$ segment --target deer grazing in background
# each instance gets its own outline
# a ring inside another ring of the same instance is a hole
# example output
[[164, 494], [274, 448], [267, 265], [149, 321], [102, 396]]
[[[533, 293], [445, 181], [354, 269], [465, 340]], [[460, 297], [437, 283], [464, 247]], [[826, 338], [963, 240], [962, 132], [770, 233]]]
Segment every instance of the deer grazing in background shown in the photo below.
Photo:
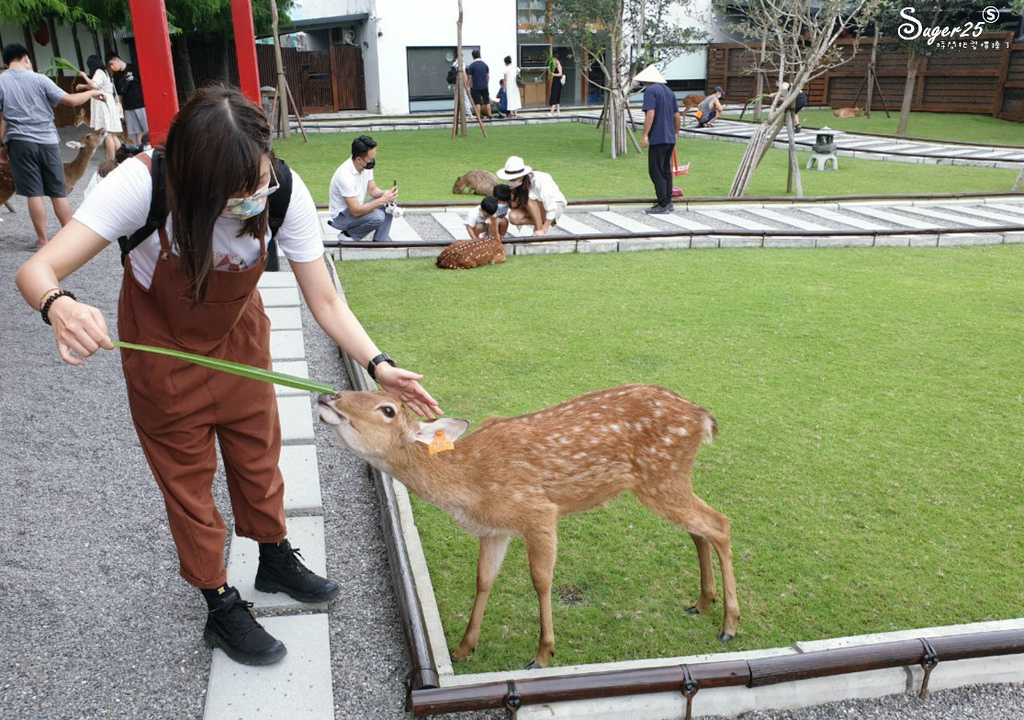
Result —
[[[66, 143], [68, 147], [79, 150], [76, 156], [72, 161], [64, 163], [64, 170], [67, 192], [69, 196], [74, 187], [84, 174], [95, 151], [103, 142], [107, 131], [95, 130], [85, 135], [78, 141], [71, 140]], [[0, 204], [5, 204], [15, 191], [15, 186], [9, 163], [0, 163]]]
[[491, 418], [445, 451], [469, 427], [468, 421], [444, 418], [428, 423], [417, 421], [391, 394], [347, 391], [319, 398], [321, 420], [331, 426], [343, 444], [368, 463], [398, 480], [419, 496], [449, 513], [460, 527], [479, 538], [477, 592], [468, 626], [453, 658], [464, 661], [475, 650], [488, 597], [513, 534], [525, 541], [533, 584], [539, 598], [541, 635], [537, 654], [527, 667], [546, 667], [555, 649], [550, 593], [557, 546], [557, 526], [560, 516], [595, 508], [630, 490], [643, 505], [687, 531], [697, 547], [701, 587], [699, 599], [687, 612], [707, 612], [716, 596], [712, 549], [719, 555], [724, 595], [724, 622], [719, 638], [724, 644], [736, 635], [739, 613], [733, 568], [729, 520], [693, 493], [690, 473], [701, 443], [712, 441], [717, 424], [709, 412], [666, 389], [649, 385], [624, 385], [617, 388], [593, 392], [531, 414], [512, 418]]

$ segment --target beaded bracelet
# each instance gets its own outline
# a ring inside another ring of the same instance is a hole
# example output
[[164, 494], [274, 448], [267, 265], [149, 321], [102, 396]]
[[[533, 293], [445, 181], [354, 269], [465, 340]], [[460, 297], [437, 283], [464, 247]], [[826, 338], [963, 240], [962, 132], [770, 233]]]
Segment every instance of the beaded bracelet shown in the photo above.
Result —
[[74, 294], [66, 290], [59, 290], [59, 291], [49, 296], [41, 309], [42, 320], [49, 325], [51, 324], [48, 314], [53, 302], [60, 297], [69, 297], [73, 300], [77, 300]]

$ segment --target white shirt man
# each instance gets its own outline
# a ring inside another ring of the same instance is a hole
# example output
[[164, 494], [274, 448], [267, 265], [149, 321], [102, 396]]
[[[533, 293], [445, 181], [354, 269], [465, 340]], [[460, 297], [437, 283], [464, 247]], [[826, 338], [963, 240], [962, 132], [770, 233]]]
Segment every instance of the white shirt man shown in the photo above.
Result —
[[397, 183], [387, 191], [381, 190], [374, 181], [373, 169], [377, 152], [375, 140], [364, 134], [352, 142], [352, 156], [339, 166], [332, 178], [329, 194], [329, 208], [332, 218], [328, 223], [339, 231], [338, 241], [347, 238], [359, 240], [374, 231], [374, 242], [388, 242], [393, 216], [391, 212], [398, 195]]

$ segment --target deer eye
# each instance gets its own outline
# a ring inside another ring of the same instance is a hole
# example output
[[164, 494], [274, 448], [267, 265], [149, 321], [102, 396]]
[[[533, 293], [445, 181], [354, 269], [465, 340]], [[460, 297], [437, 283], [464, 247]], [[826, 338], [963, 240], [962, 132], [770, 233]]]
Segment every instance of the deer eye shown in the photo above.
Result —
[[392, 406], [386, 405], [380, 408], [381, 411], [386, 418], [393, 419], [396, 415], [395, 409]]

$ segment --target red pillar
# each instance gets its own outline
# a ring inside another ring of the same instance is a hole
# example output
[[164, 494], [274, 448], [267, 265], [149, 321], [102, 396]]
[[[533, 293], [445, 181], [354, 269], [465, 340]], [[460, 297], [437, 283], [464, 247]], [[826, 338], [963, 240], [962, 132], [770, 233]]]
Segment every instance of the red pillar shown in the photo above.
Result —
[[255, 35], [250, 0], [231, 0], [232, 14], [240, 84], [240, 88], [244, 95], [257, 104], [261, 104], [261, 98], [256, 51], [254, 39]]
[[136, 43], [135, 49], [143, 84], [144, 98], [152, 145], [156, 145], [165, 139], [172, 119], [178, 110], [178, 103], [164, 0], [129, 0]]

